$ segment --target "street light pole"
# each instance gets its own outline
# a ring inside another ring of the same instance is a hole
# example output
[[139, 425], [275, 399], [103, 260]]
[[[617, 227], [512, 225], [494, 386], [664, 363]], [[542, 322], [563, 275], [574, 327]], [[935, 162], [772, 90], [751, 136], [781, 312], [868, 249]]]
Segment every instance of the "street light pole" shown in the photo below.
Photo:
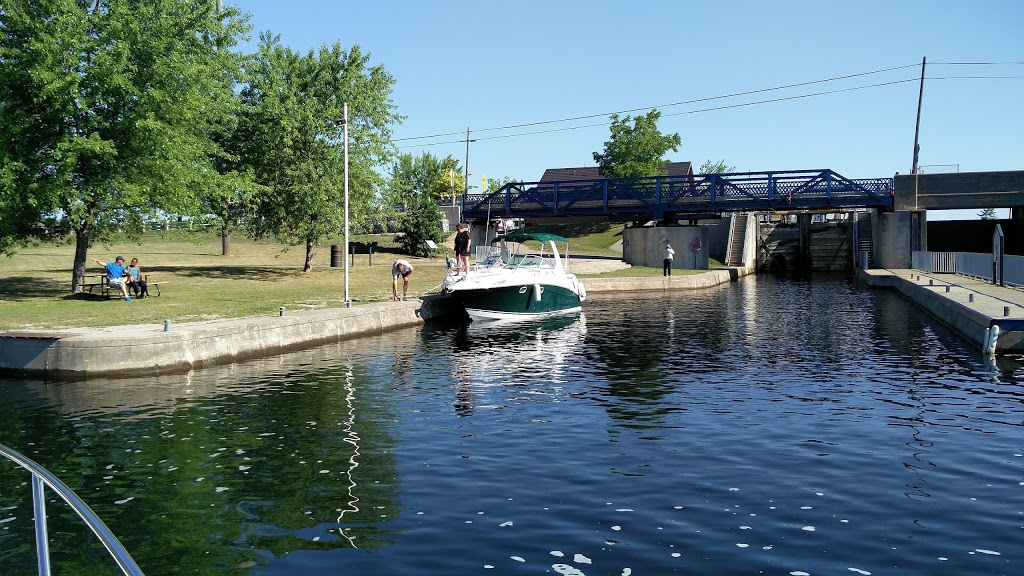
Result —
[[348, 139], [348, 105], [345, 101], [343, 110], [344, 114], [343, 118], [344, 128], [344, 263], [344, 301], [345, 307], [351, 307], [351, 302], [349, 294], [349, 187], [349, 162]]

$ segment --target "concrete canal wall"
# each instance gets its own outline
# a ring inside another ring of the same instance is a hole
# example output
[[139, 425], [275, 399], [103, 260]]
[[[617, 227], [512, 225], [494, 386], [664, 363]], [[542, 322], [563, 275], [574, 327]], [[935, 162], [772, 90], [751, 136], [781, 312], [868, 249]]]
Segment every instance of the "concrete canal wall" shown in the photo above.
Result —
[[171, 373], [270, 355], [423, 323], [455, 312], [453, 304], [448, 297], [433, 296], [422, 299], [325, 310], [287, 312], [285, 316], [258, 317], [191, 323], [172, 324], [168, 332], [163, 325], [125, 326], [101, 329], [25, 333], [0, 336], [0, 373], [11, 375], [28, 375], [60, 380], [74, 380], [88, 377]]
[[[272, 355], [356, 337], [412, 326], [462, 313], [448, 296], [429, 296], [402, 302], [387, 302], [325, 310], [287, 311], [285, 315], [173, 324], [165, 331], [163, 325], [123, 326], [98, 329], [79, 329], [56, 332], [8, 333], [0, 335], [0, 375], [41, 377], [52, 380], [79, 380], [95, 377], [137, 376], [144, 374], [182, 373], [194, 369]], [[730, 269], [699, 274], [649, 278], [593, 278], [585, 280], [588, 293], [701, 289], [728, 283], [747, 271]]]
[[858, 278], [872, 288], [883, 288], [895, 290], [937, 319], [951, 328], [975, 346], [984, 350], [991, 326], [998, 326], [1000, 331], [993, 353], [1016, 352], [1024, 351], [1024, 292], [1011, 288], [996, 286], [986, 281], [952, 274], [928, 274], [918, 270], [900, 269], [874, 269], [870, 270], [858, 270]]

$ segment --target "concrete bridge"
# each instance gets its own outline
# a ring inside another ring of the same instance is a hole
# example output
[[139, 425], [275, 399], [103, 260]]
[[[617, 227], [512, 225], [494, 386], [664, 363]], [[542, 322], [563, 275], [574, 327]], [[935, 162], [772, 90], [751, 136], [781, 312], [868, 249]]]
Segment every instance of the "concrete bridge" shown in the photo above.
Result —
[[1012, 220], [1024, 221], [1024, 171], [998, 171], [939, 174], [895, 175], [894, 180], [894, 199], [892, 211], [872, 214], [873, 259], [879, 267], [897, 269], [911, 267], [911, 252], [927, 250], [927, 210], [932, 209], [967, 209], [1010, 208]]

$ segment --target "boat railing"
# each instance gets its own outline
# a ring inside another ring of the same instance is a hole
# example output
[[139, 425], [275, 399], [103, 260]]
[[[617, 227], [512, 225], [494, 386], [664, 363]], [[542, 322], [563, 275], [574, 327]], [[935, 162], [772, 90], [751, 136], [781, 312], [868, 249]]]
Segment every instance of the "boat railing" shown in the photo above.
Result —
[[51, 575], [45, 504], [45, 486], [49, 486], [55, 492], [78, 514], [101, 542], [126, 576], [142, 575], [143, 573], [127, 551], [98, 516], [75, 492], [42, 466], [16, 451], [0, 443], [0, 454], [32, 474], [31, 486], [35, 527], [38, 573], [42, 576]]

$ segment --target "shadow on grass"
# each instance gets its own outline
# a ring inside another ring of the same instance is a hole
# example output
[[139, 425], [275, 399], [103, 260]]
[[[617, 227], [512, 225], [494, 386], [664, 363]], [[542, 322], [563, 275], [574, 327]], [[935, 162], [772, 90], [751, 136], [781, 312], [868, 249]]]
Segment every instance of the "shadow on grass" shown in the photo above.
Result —
[[152, 266], [143, 268], [143, 274], [151, 276], [153, 280], [158, 281], [166, 275], [170, 274], [176, 277], [233, 280], [247, 280], [270, 281], [279, 280], [296, 273], [302, 273], [299, 266], [280, 266]]
[[30, 276], [13, 276], [0, 279], [0, 292], [6, 300], [23, 300], [33, 298], [59, 298], [67, 295], [69, 283], [42, 280], [38, 277]]
[[[281, 280], [296, 273], [301, 273], [301, 269], [293, 266], [231, 266], [225, 267], [155, 266], [143, 268], [143, 273], [150, 276], [155, 281], [166, 280], [169, 274], [179, 278], [272, 281]], [[44, 279], [34, 276], [12, 276], [0, 279], [0, 292], [6, 300], [17, 301], [35, 298], [53, 298], [99, 300], [108, 299], [99, 295], [99, 289], [94, 289], [96, 293], [70, 294], [71, 281]], [[102, 274], [90, 271], [85, 277], [85, 283], [91, 283]], [[62, 269], [55, 272], [66, 272]]]

